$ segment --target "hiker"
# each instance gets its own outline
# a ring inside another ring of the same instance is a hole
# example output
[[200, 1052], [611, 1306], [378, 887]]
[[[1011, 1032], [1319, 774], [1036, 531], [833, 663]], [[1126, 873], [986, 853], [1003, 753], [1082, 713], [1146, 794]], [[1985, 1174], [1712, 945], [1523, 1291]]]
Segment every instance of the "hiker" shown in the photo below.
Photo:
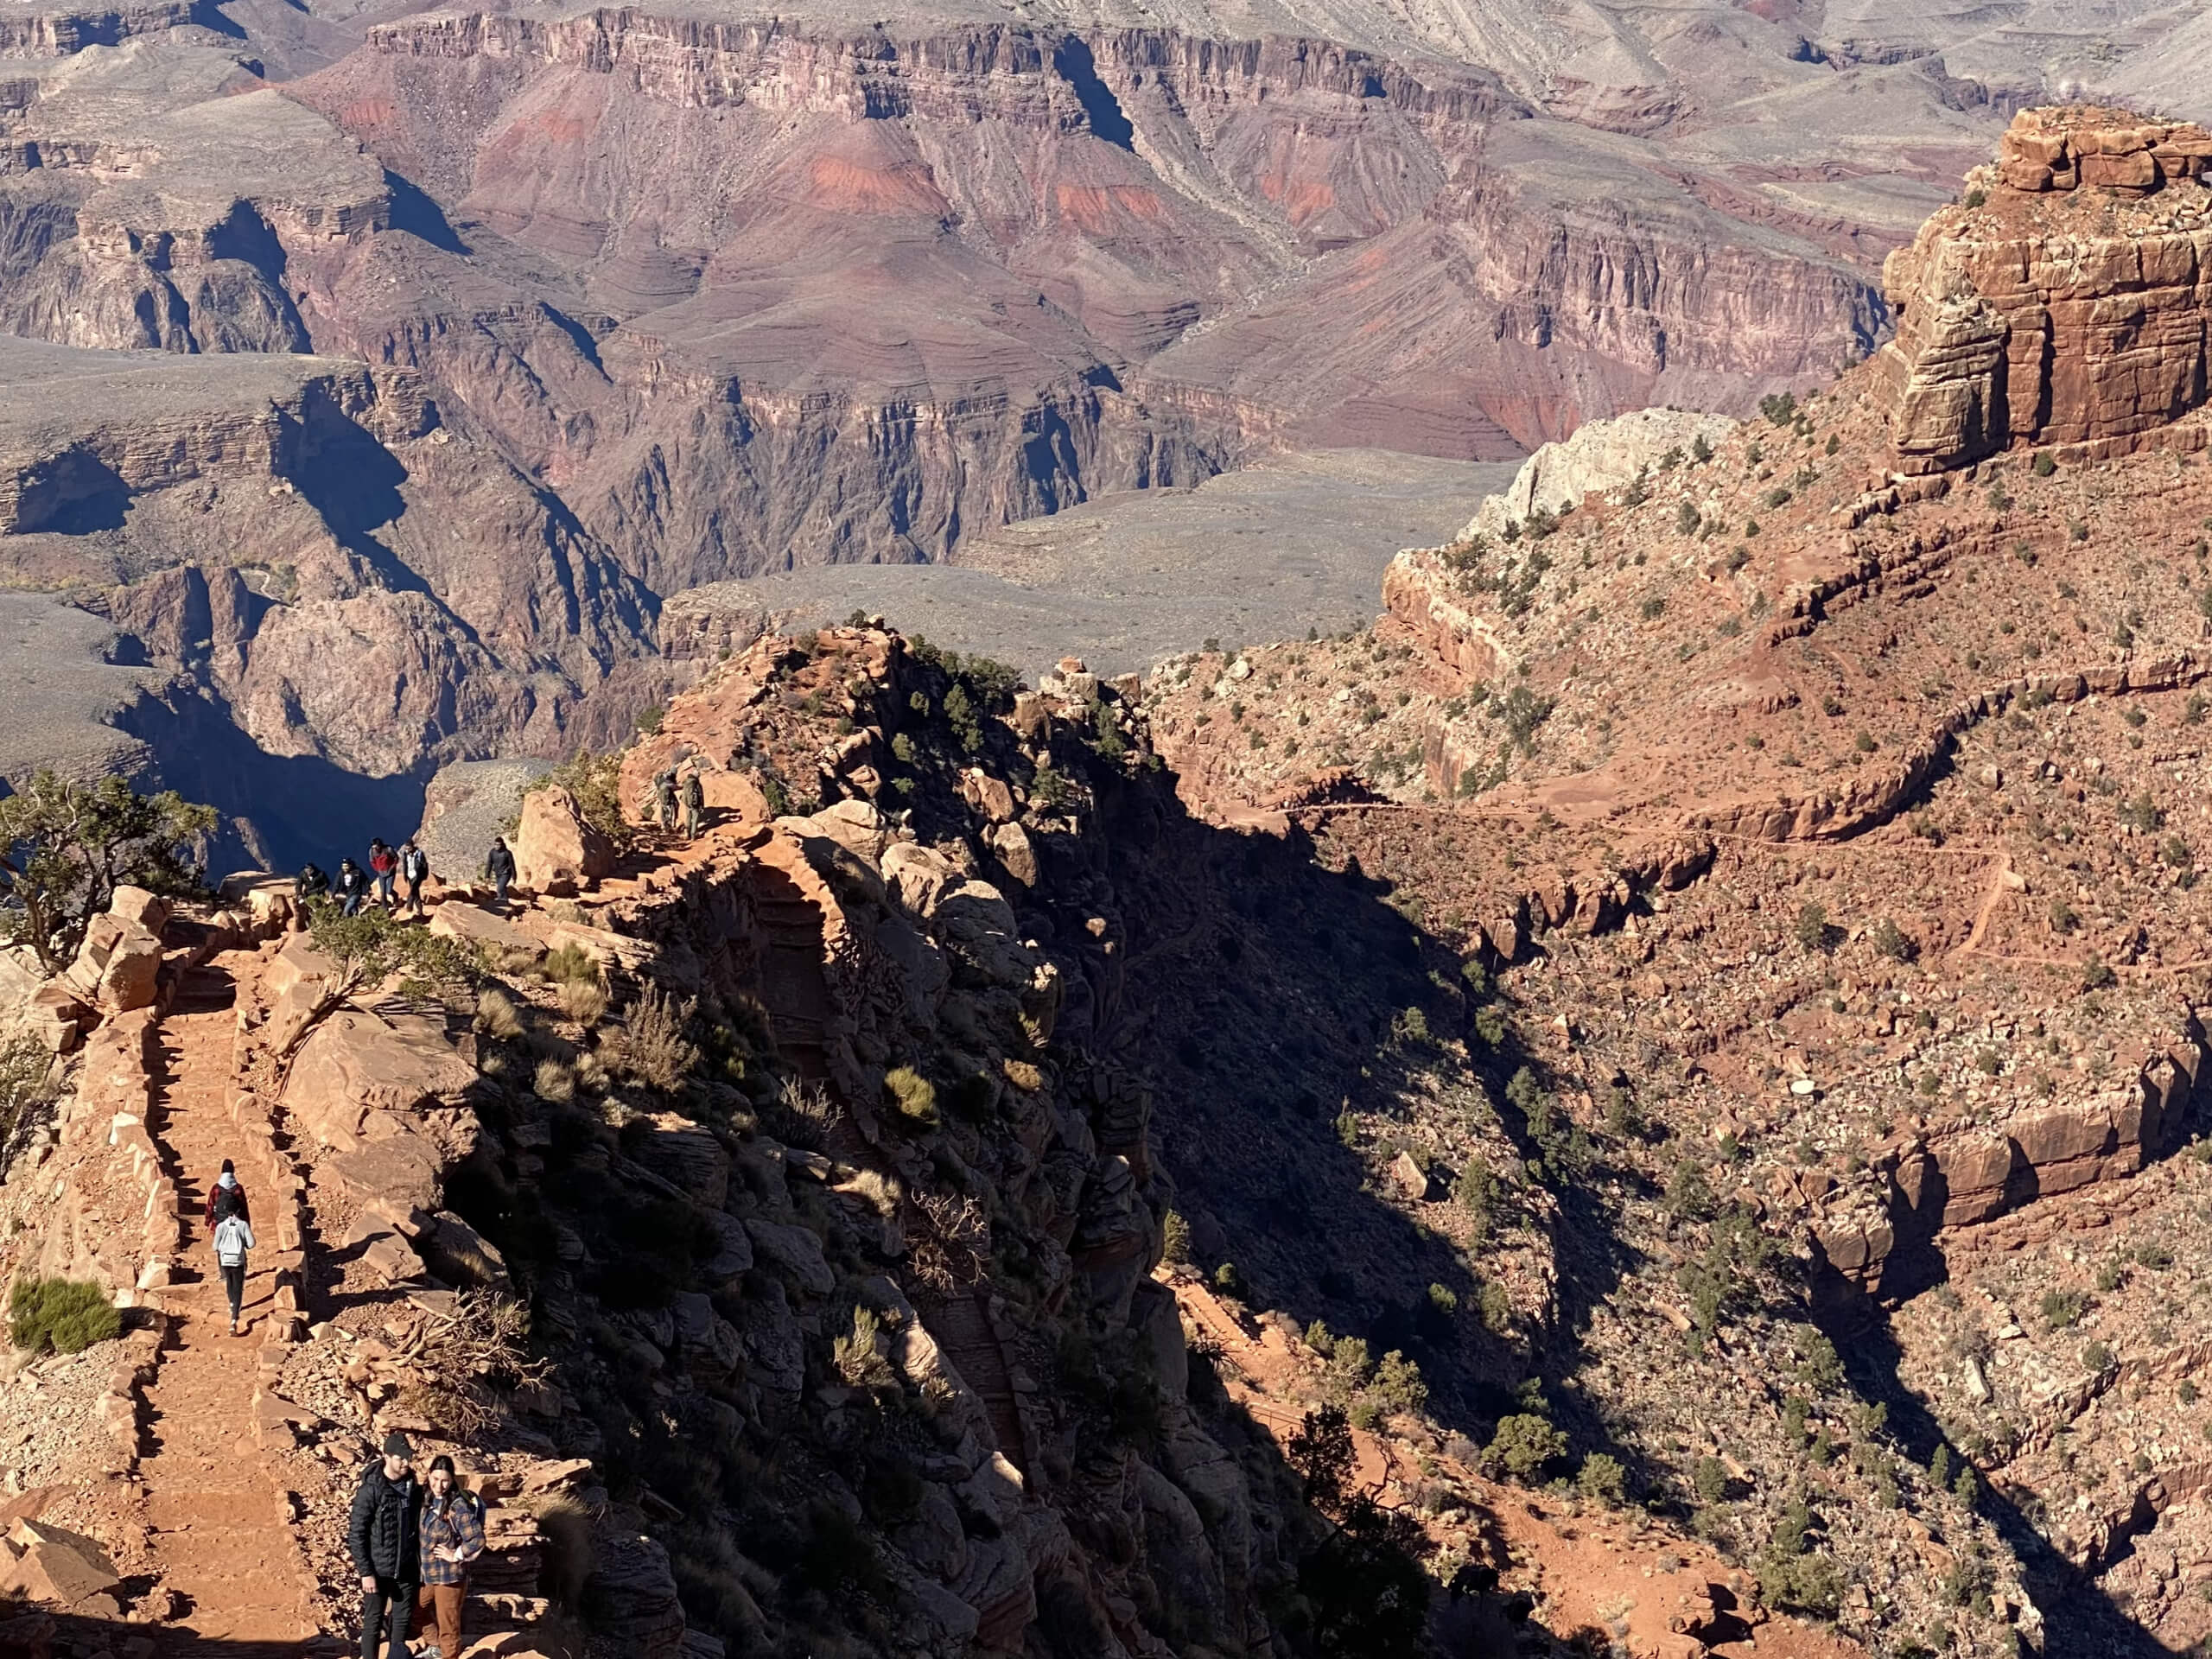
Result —
[[696, 839], [700, 832], [704, 805], [702, 782], [698, 769], [695, 766], [685, 772], [681, 786], [681, 800], [683, 810], [684, 831], [687, 841]]
[[655, 808], [660, 828], [664, 831], [673, 831], [676, 817], [676, 792], [675, 774], [673, 767], [664, 770], [656, 776], [653, 781]]
[[250, 1208], [245, 1191], [237, 1179], [232, 1160], [226, 1158], [222, 1162], [217, 1182], [208, 1192], [205, 1209], [205, 1224], [211, 1232], [224, 1218], [234, 1214], [250, 1222]]
[[342, 914], [347, 918], [357, 916], [369, 891], [368, 875], [348, 856], [341, 860], [339, 873], [331, 888], [338, 899]]
[[227, 1212], [215, 1227], [213, 1243], [230, 1311], [230, 1335], [241, 1335], [240, 1319], [249, 1253], [256, 1243], [251, 1226], [243, 1213], [234, 1211]]
[[394, 909], [393, 886], [398, 866], [398, 857], [381, 838], [372, 838], [368, 865], [376, 889], [378, 900], [388, 910]]
[[503, 912], [506, 906], [508, 887], [516, 877], [516, 860], [503, 836], [496, 836], [486, 861], [485, 873], [494, 887], [496, 905]]
[[311, 861], [302, 866], [296, 879], [296, 898], [300, 907], [304, 909], [311, 899], [328, 894], [331, 885], [329, 876]]
[[385, 1438], [382, 1458], [365, 1472], [352, 1506], [346, 1542], [361, 1586], [362, 1659], [378, 1659], [388, 1623], [391, 1659], [408, 1659], [407, 1635], [420, 1586], [422, 1490], [411, 1469], [412, 1447], [406, 1436], [395, 1429]]
[[425, 914], [423, 900], [423, 888], [430, 872], [427, 855], [410, 836], [403, 845], [398, 853], [398, 873], [404, 902], [403, 911], [420, 918]]
[[462, 1650], [461, 1617], [469, 1567], [485, 1550], [482, 1503], [476, 1496], [457, 1484], [453, 1459], [442, 1453], [432, 1460], [426, 1479], [427, 1492], [420, 1520], [420, 1556], [422, 1580], [418, 1603], [418, 1621], [434, 1630], [441, 1659], [457, 1659]]

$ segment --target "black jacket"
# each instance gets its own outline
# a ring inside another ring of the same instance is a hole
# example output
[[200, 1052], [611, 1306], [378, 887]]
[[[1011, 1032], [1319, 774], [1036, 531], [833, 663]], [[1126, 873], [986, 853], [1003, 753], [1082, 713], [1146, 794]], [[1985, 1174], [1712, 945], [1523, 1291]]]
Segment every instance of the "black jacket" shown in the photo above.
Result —
[[296, 893], [301, 903], [312, 896], [326, 893], [329, 891], [329, 877], [318, 867], [310, 863], [303, 867], [296, 879]]
[[487, 875], [495, 881], [503, 878], [512, 880], [516, 874], [516, 862], [511, 849], [495, 845], [490, 851], [486, 858], [486, 868]]
[[412, 1471], [397, 1483], [387, 1478], [381, 1460], [372, 1463], [362, 1479], [353, 1504], [347, 1535], [347, 1547], [357, 1573], [410, 1583], [420, 1581], [419, 1525], [424, 1488]]
[[342, 865], [334, 885], [334, 891], [341, 895], [351, 895], [356, 893], [365, 893], [369, 885], [368, 874], [357, 866], [349, 868]]

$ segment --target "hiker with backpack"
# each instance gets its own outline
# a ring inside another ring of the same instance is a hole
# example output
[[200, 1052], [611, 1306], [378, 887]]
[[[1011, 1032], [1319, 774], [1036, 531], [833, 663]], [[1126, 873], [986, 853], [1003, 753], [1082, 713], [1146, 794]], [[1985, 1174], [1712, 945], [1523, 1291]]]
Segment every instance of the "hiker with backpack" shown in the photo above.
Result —
[[376, 891], [377, 900], [389, 911], [394, 908], [393, 887], [398, 868], [398, 857], [380, 837], [372, 839], [369, 855], [368, 867]]
[[427, 1491], [419, 1522], [421, 1580], [417, 1620], [433, 1629], [441, 1659], [457, 1659], [462, 1649], [461, 1623], [469, 1566], [482, 1554], [485, 1544], [482, 1502], [458, 1483], [453, 1459], [442, 1453], [432, 1460], [426, 1480]]
[[695, 840], [700, 832], [704, 805], [702, 782], [697, 766], [686, 771], [680, 787], [680, 798], [683, 813], [684, 832], [687, 841]]
[[250, 1221], [250, 1206], [245, 1191], [236, 1177], [233, 1161], [226, 1158], [222, 1162], [216, 1184], [209, 1189], [205, 1206], [205, 1224], [211, 1232], [226, 1217], [235, 1214]]
[[655, 810], [659, 827], [664, 832], [672, 831], [676, 823], [677, 799], [675, 769], [670, 766], [657, 774], [653, 780]]
[[429, 863], [426, 854], [410, 836], [403, 845], [398, 853], [398, 874], [403, 900], [402, 913], [410, 913], [418, 919], [425, 915], [423, 900], [423, 888], [429, 874]]
[[241, 1211], [228, 1211], [214, 1228], [213, 1243], [230, 1312], [230, 1335], [242, 1335], [240, 1321], [249, 1253], [256, 1243], [251, 1225]]
[[385, 1438], [382, 1459], [372, 1463], [363, 1476], [352, 1504], [346, 1537], [348, 1553], [359, 1579], [361, 1592], [362, 1659], [378, 1659], [389, 1629], [391, 1659], [408, 1659], [407, 1633], [418, 1597], [422, 1576], [421, 1532], [423, 1492], [411, 1468], [412, 1447], [406, 1436], [395, 1429]]

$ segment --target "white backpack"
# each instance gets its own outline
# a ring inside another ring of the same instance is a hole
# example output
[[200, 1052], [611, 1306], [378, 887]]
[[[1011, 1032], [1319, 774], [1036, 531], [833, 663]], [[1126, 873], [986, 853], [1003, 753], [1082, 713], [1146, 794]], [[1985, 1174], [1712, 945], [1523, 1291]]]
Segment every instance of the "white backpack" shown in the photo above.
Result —
[[250, 1226], [242, 1217], [232, 1213], [217, 1226], [213, 1239], [219, 1263], [226, 1267], [240, 1266], [245, 1262], [247, 1252], [254, 1247], [255, 1240]]

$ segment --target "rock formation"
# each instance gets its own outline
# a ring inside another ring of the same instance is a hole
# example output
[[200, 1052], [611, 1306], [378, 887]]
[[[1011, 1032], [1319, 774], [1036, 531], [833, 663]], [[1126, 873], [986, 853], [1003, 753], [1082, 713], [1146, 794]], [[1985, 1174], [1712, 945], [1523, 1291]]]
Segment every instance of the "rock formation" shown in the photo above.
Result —
[[1898, 318], [1897, 336], [1880, 353], [1891, 403], [1896, 467], [1907, 474], [1935, 473], [2019, 446], [2070, 446], [2087, 454], [2120, 454], [2205, 401], [2212, 312], [2212, 195], [2202, 178], [2212, 156], [2212, 134], [2194, 124], [2152, 122], [2113, 109], [2024, 110], [2004, 137], [1998, 162], [1973, 173], [1964, 201], [1937, 214], [1885, 264], [1885, 283]]
[[1524, 461], [1505, 492], [1487, 498], [1458, 539], [1501, 536], [1508, 524], [1526, 522], [1539, 507], [1556, 517], [1592, 492], [1616, 489], [1658, 467], [1669, 455], [1678, 464], [1700, 438], [1708, 444], [1724, 438], [1736, 423], [1726, 416], [1654, 408], [1582, 424], [1567, 438], [1542, 445]]

